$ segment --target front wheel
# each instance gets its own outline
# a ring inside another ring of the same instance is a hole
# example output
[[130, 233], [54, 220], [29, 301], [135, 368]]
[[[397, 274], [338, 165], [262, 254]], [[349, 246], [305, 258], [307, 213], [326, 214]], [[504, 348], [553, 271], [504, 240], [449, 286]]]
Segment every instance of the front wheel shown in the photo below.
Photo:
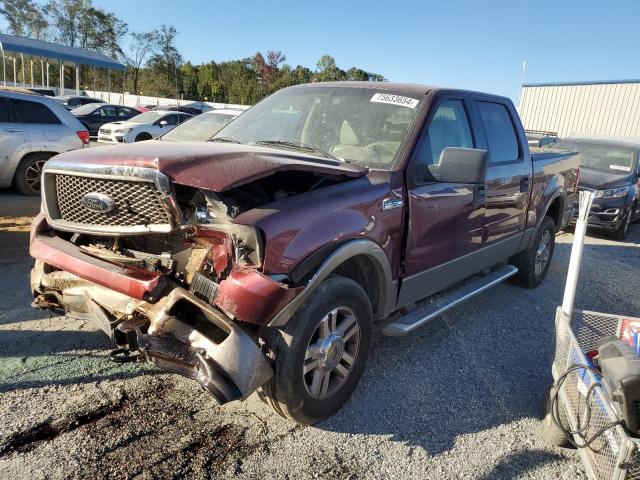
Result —
[[611, 233], [612, 238], [616, 240], [621, 241], [625, 239], [629, 229], [632, 220], [634, 209], [633, 207], [629, 207], [629, 209], [625, 212], [623, 221], [619, 227]]
[[529, 248], [512, 257], [511, 261], [519, 270], [515, 277], [516, 281], [527, 288], [536, 288], [544, 279], [548, 271], [552, 259], [555, 243], [556, 228], [554, 221], [550, 217], [546, 216], [543, 220], [530, 245]]
[[313, 424], [333, 414], [350, 398], [362, 374], [368, 354], [372, 329], [372, 312], [369, 298], [359, 284], [345, 277], [333, 276], [323, 282], [283, 329], [273, 329], [265, 335], [265, 340], [274, 358], [275, 376], [260, 390], [261, 397], [281, 415], [301, 424]]

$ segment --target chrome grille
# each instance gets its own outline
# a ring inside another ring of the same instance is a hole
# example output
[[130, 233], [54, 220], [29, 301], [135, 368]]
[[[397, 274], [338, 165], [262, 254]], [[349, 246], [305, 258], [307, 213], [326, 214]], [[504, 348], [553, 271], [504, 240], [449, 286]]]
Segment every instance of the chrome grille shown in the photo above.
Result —
[[[133, 181], [86, 177], [56, 173], [55, 178], [55, 188], [60, 219], [71, 223], [105, 226], [130, 227], [144, 225], [170, 224], [170, 218], [162, 200], [163, 194], [156, 189], [153, 183], [145, 181]], [[89, 210], [81, 204], [81, 199], [87, 194], [94, 192], [101, 193], [111, 197], [114, 201], [115, 207], [110, 211], [105, 213]]]

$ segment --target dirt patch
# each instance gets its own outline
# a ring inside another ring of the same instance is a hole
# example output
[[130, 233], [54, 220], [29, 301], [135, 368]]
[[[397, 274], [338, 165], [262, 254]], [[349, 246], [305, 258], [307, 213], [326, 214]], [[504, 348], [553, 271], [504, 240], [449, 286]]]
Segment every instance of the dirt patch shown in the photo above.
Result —
[[28, 232], [32, 221], [33, 217], [0, 217], [0, 232]]

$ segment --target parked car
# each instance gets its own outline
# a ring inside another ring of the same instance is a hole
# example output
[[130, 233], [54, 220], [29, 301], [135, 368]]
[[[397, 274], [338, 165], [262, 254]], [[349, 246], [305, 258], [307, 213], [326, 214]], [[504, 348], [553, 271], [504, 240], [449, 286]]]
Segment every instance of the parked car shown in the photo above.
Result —
[[141, 113], [154, 109], [156, 105], [152, 105], [146, 104], [147, 105], [139, 104], [134, 107], [137, 110]]
[[580, 152], [580, 170], [579, 189], [595, 191], [595, 195], [588, 219], [588, 227], [608, 232], [615, 239], [622, 240], [626, 237], [630, 224], [640, 219], [640, 166], [638, 160], [640, 149], [640, 138], [636, 137], [574, 135], [550, 146], [554, 150], [572, 150]]
[[142, 113], [125, 121], [112, 122], [101, 127], [98, 133], [98, 142], [105, 143], [129, 143], [153, 139], [169, 131], [185, 121], [189, 120], [192, 116], [185, 113], [169, 111], [156, 111], [155, 110]]
[[71, 112], [89, 131], [91, 136], [97, 136], [99, 130], [103, 125], [114, 122], [128, 120], [140, 114], [140, 112], [131, 107], [110, 104], [94, 103], [90, 103], [71, 110]]
[[40, 178], [44, 164], [51, 157], [59, 153], [82, 148], [89, 140], [89, 135], [80, 122], [59, 103], [49, 97], [33, 93], [23, 93], [0, 88], [0, 189], [13, 185], [18, 192], [27, 195], [37, 195], [40, 191]]
[[71, 96], [63, 95], [54, 97], [54, 99], [63, 104], [68, 110], [72, 110], [80, 106], [92, 103], [107, 103], [101, 99], [84, 96]]
[[204, 113], [177, 127], [160, 137], [162, 141], [208, 141], [221, 129], [242, 113], [244, 110], [228, 109], [220, 109], [213, 111]]
[[338, 82], [301, 85], [284, 89], [255, 105], [219, 131], [209, 143], [152, 141], [61, 155], [44, 168], [44, 212], [33, 223], [30, 252], [37, 259], [30, 278], [36, 306], [65, 309], [66, 315], [92, 319], [116, 342], [121, 360], [146, 359], [157, 366], [193, 378], [220, 403], [243, 398], [260, 387], [262, 396], [280, 415], [306, 425], [331, 415], [349, 398], [363, 373], [375, 324], [383, 323], [385, 335], [406, 335], [444, 310], [514, 275], [523, 286], [535, 288], [544, 279], [552, 259], [555, 233], [571, 219], [577, 185], [578, 158], [574, 152], [531, 154], [517, 113], [510, 99], [461, 90], [389, 83]]
[[187, 113], [194, 116], [199, 115], [203, 112], [201, 109], [191, 106], [167, 105], [158, 105], [152, 109], [156, 111], [161, 111], [166, 110]]

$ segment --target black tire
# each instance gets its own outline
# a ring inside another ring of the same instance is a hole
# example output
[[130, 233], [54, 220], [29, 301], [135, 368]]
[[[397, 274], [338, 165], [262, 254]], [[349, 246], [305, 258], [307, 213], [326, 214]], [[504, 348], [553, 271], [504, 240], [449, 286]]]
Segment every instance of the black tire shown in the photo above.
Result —
[[150, 140], [152, 139], [152, 136], [150, 134], [146, 133], [139, 133], [135, 138], [134, 142], [136, 142]]
[[[265, 334], [264, 338], [274, 360], [275, 375], [260, 391], [261, 398], [273, 407], [277, 413], [295, 422], [308, 425], [313, 424], [335, 413], [350, 397], [360, 379], [367, 359], [371, 338], [373, 316], [369, 298], [360, 285], [348, 278], [337, 276], [332, 276], [323, 282], [282, 329], [272, 329]], [[329, 328], [332, 334], [322, 341], [323, 323], [331, 325], [331, 312], [336, 312], [335, 329]], [[331, 335], [338, 335], [342, 325], [344, 330], [344, 354], [339, 346], [335, 347]], [[311, 369], [313, 364], [330, 361], [337, 362], [335, 367], [320, 363]], [[317, 344], [328, 345], [325, 349], [313, 350]], [[317, 351], [319, 356], [309, 355], [309, 351]], [[355, 317], [356, 330], [353, 326], [351, 314]], [[351, 363], [347, 363], [346, 354], [350, 357]], [[347, 312], [341, 320], [340, 312]], [[320, 381], [316, 382], [316, 376], [322, 376]]]
[[623, 241], [626, 237], [630, 226], [633, 213], [633, 208], [634, 207], [630, 206], [625, 213], [624, 218], [620, 226], [610, 234], [612, 238], [618, 241]]
[[[565, 434], [554, 421], [551, 409], [552, 405], [552, 397], [555, 391], [553, 387], [550, 387], [545, 394], [545, 406], [544, 417], [542, 423], [542, 434], [544, 439], [549, 445], [564, 448], [570, 446], [569, 440]], [[568, 424], [564, 410], [561, 406], [558, 410], [560, 423], [564, 426], [568, 428]]]
[[47, 153], [37, 153], [29, 155], [22, 159], [18, 166], [14, 175], [13, 184], [14, 188], [21, 194], [29, 196], [40, 195], [40, 183], [43, 166], [52, 155]]
[[[555, 243], [556, 225], [551, 217], [545, 216], [532, 241], [529, 248], [512, 257], [511, 263], [519, 269], [518, 273], [514, 277], [517, 283], [527, 288], [536, 288], [544, 279], [547, 273], [552, 260]], [[543, 251], [539, 251], [545, 238], [549, 241], [547, 244], [548, 248]]]

